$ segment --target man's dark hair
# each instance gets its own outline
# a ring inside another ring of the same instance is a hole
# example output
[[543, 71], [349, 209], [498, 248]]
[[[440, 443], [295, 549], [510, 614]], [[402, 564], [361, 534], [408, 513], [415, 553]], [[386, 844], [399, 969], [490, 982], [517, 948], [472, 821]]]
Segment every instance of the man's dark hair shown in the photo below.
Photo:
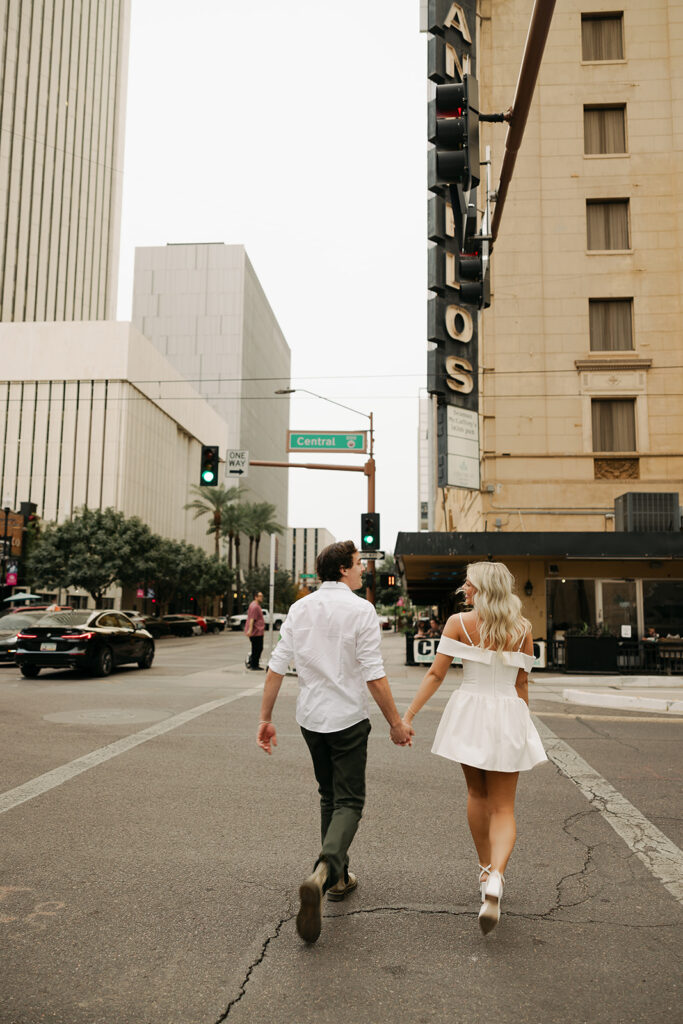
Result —
[[316, 565], [317, 574], [322, 582], [329, 581], [339, 581], [341, 577], [341, 568], [350, 569], [353, 563], [353, 557], [358, 548], [352, 540], [342, 542], [338, 542], [327, 546], [318, 554]]
[[255, 599], [258, 595], [258, 594], [262, 593], [261, 589], [257, 589], [257, 590], [253, 592], [253, 599]]

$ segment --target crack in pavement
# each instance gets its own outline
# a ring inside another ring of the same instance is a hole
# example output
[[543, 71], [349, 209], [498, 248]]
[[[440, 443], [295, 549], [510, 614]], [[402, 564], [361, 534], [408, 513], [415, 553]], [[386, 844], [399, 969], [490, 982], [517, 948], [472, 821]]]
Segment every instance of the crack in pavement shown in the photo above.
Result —
[[635, 745], [599, 729], [592, 725], [583, 717], [577, 715], [577, 721], [599, 738], [609, 741], [615, 742], [616, 744], [632, 750], [640, 754], [643, 752]]
[[[501, 918], [506, 917], [561, 926], [609, 924], [611, 928], [620, 928], [628, 930], [657, 931], [678, 926], [676, 922], [660, 922], [651, 925], [592, 918], [585, 920], [557, 919], [553, 916], [558, 910], [576, 906], [588, 901], [584, 900], [577, 903], [563, 905], [559, 904], [542, 914], [502, 910]], [[478, 918], [479, 908], [473, 910], [448, 907], [432, 907], [421, 905], [381, 905], [322, 914], [324, 920], [332, 921], [338, 919], [386, 913], [395, 914], [408, 914], [428, 916], [465, 917]], [[228, 1004], [223, 1012], [217, 1019], [215, 1024], [224, 1024], [234, 1007], [244, 998], [248, 984], [255, 970], [264, 961], [270, 945], [279, 937], [283, 926], [296, 918], [290, 906], [288, 913], [281, 917], [272, 932], [265, 939], [258, 955], [249, 965], [236, 995]], [[558, 897], [560, 887], [565, 880], [583, 872], [575, 872], [557, 882]], [[571, 816], [576, 819], [585, 815], [580, 814]]]
[[270, 943], [277, 939], [284, 924], [293, 919], [295, 915], [291, 911], [291, 906], [290, 904], [289, 912], [279, 920], [272, 934], [267, 937], [263, 944], [259, 955], [249, 966], [244, 978], [239, 987], [238, 993], [228, 1004], [224, 1012], [220, 1015], [215, 1024], [222, 1024], [228, 1017], [235, 1005], [241, 1001], [245, 994], [247, 985], [255, 969], [264, 961]]

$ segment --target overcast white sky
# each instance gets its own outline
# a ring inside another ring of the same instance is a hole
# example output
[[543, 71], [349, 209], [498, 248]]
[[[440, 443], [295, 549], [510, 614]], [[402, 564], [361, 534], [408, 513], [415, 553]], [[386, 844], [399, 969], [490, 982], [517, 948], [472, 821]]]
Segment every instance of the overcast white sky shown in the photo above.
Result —
[[[377, 508], [382, 517], [382, 547], [392, 550], [397, 531], [417, 529], [417, 396], [426, 376], [426, 36], [419, 34], [419, 0], [344, 0], [193, 0], [132, 0], [132, 12], [118, 318], [130, 320], [134, 247], [172, 242], [243, 242], [292, 351], [292, 383], [376, 416]], [[359, 539], [359, 515], [366, 507], [366, 481], [361, 474], [290, 470], [290, 525], [327, 527], [338, 539]], [[366, 419], [304, 395], [292, 397], [290, 426], [295, 429], [362, 429]]]

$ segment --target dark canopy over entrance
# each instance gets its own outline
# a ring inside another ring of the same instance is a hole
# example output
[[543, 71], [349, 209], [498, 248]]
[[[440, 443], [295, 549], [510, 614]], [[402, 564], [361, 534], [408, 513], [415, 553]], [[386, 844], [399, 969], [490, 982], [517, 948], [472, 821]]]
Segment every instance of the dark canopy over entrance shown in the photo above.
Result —
[[550, 532], [489, 532], [471, 533], [425, 532], [401, 533], [396, 537], [395, 558], [411, 599], [418, 604], [441, 604], [463, 583], [465, 567], [470, 562], [484, 559], [504, 561], [511, 558], [612, 561], [654, 559], [683, 561], [683, 532], [644, 533]]

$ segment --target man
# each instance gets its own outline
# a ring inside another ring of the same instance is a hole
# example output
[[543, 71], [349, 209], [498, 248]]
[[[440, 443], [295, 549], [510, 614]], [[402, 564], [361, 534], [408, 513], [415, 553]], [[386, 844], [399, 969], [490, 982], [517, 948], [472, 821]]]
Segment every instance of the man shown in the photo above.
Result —
[[253, 599], [249, 606], [245, 626], [245, 632], [251, 643], [251, 651], [246, 663], [246, 667], [251, 670], [262, 670], [259, 661], [263, 649], [265, 625], [263, 612], [261, 607], [263, 600], [263, 593], [259, 591], [254, 594]]
[[256, 743], [268, 754], [277, 743], [271, 714], [287, 667], [292, 661], [296, 666], [299, 683], [296, 718], [311, 755], [320, 795], [322, 848], [312, 874], [301, 885], [297, 929], [304, 941], [315, 942], [320, 934], [323, 893], [333, 900], [341, 900], [357, 886], [357, 877], [348, 870], [348, 851], [361, 817], [365, 799], [365, 774], [370, 723], [368, 717], [368, 689], [388, 722], [392, 741], [399, 746], [410, 745], [414, 731], [402, 723], [386, 677], [380, 649], [380, 632], [374, 605], [353, 593], [361, 586], [363, 568], [353, 540], [330, 545], [320, 552], [316, 566], [321, 588], [293, 604], [282, 627], [281, 638], [271, 657], [264, 689]]

